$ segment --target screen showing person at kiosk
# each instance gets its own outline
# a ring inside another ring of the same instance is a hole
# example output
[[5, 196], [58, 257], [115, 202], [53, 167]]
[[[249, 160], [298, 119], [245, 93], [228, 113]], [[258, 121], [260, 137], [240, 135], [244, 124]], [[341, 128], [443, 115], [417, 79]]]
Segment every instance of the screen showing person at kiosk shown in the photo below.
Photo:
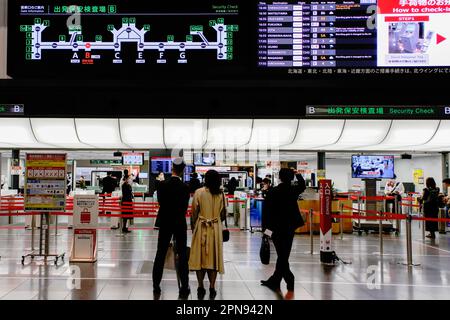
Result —
[[374, 155], [352, 155], [352, 178], [371, 179], [394, 179], [394, 156], [390, 155], [386, 156]]
[[215, 154], [213, 153], [194, 153], [194, 165], [203, 166], [214, 166], [215, 164]]

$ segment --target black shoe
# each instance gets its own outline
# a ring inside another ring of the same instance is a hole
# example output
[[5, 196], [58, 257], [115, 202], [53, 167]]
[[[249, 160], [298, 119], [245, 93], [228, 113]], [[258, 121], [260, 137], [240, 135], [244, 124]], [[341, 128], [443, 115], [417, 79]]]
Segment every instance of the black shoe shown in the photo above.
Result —
[[294, 283], [290, 283], [288, 284], [287, 285], [287, 289], [288, 291], [292, 291], [292, 293], [295, 289], [295, 287]]
[[187, 299], [189, 296], [191, 292], [189, 287], [184, 289], [182, 288], [180, 289], [179, 294], [179, 298], [182, 299]]
[[265, 286], [272, 290], [277, 292], [281, 290], [279, 284], [277, 285], [272, 282], [269, 280], [261, 280], [261, 285]]
[[161, 294], [161, 289], [159, 285], [158, 286], [154, 286], [153, 289], [153, 293], [155, 294], [159, 294], [157, 295]]
[[210, 293], [210, 300], [214, 300], [217, 295], [217, 291], [213, 288], [211, 288], [209, 289]]
[[128, 229], [125, 229], [121, 231], [124, 233], [130, 233], [132, 232]]
[[206, 294], [206, 291], [204, 287], [199, 287], [197, 290], [197, 296], [199, 300], [203, 300]]

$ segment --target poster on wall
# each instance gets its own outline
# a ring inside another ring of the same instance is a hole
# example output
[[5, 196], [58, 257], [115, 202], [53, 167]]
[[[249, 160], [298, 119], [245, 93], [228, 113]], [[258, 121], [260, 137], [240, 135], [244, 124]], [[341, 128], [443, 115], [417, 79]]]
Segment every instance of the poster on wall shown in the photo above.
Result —
[[325, 179], [326, 177], [326, 170], [319, 169], [318, 171], [317, 169], [317, 180], [320, 181]]
[[26, 211], [64, 211], [66, 203], [66, 154], [26, 154], [25, 192], [24, 201]]
[[414, 183], [417, 185], [423, 185], [424, 183], [424, 173], [423, 169], [414, 169], [413, 174]]

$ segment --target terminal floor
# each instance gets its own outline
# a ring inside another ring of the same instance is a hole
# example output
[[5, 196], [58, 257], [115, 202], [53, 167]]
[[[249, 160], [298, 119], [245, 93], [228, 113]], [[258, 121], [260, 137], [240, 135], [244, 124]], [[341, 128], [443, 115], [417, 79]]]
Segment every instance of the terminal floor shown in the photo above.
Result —
[[[376, 234], [358, 236], [346, 234], [343, 240], [336, 236], [333, 243], [335, 249], [340, 258], [353, 262], [348, 265], [339, 264], [329, 268], [320, 264], [318, 255], [309, 255], [310, 244], [308, 236], [296, 236], [291, 257], [291, 267], [296, 277], [294, 299], [302, 300], [329, 299], [381, 299], [385, 300], [404, 299], [448, 299], [450, 292], [450, 235], [439, 235], [435, 242], [427, 239], [424, 243], [419, 228], [413, 230], [413, 246], [414, 262], [422, 265], [409, 268], [400, 263], [407, 259], [404, 229], [400, 237], [389, 235], [384, 236], [384, 257], [379, 256], [379, 240]], [[152, 291], [151, 270], [156, 248], [157, 231], [145, 229], [137, 230], [123, 237], [116, 236], [118, 232], [106, 229], [100, 230], [98, 260], [96, 264], [77, 264], [80, 268], [80, 274], [79, 288], [70, 289], [70, 272], [68, 258], [58, 266], [37, 259], [33, 262], [26, 261], [25, 265], [21, 265], [21, 257], [30, 247], [31, 233], [21, 227], [0, 228], [0, 299], [14, 300], [19, 299], [121, 299], [154, 299]], [[259, 284], [260, 280], [268, 278], [273, 271], [275, 255], [272, 249], [271, 265], [262, 265], [259, 260], [260, 233], [231, 232], [230, 242], [224, 244], [225, 274], [218, 277], [217, 287], [218, 293], [217, 300], [241, 299], [246, 300], [269, 300], [282, 298]], [[178, 292], [175, 271], [165, 269], [160, 299], [178, 299]], [[70, 253], [70, 231], [64, 228], [59, 231], [56, 250]], [[190, 276], [192, 293], [189, 299], [196, 299], [196, 276], [192, 272]], [[319, 249], [319, 237], [315, 236], [315, 251]], [[286, 288], [284, 283], [281, 290], [286, 294]]]

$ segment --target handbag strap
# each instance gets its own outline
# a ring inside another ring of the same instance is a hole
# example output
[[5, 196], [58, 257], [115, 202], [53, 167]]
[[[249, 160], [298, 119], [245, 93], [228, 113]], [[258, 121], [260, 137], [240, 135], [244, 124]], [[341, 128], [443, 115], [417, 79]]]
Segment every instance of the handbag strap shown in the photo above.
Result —
[[226, 203], [224, 193], [222, 193], [223, 200], [223, 204], [224, 208], [223, 210], [225, 210], [225, 225], [228, 230], [227, 220], [226, 209]]

